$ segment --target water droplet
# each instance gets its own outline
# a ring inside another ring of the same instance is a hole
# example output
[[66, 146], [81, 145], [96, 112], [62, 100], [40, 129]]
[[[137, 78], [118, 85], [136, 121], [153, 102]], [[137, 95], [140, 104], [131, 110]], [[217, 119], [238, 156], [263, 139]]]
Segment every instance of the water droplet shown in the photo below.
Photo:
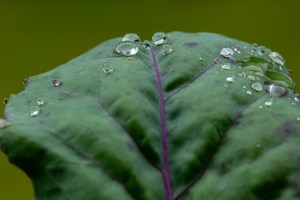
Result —
[[229, 58], [233, 55], [234, 51], [230, 48], [223, 48], [220, 53], [220, 55], [222, 55], [224, 57]]
[[161, 51], [163, 54], [168, 54], [172, 52], [173, 50], [172, 46], [168, 44], [164, 45], [163, 44]]
[[269, 58], [274, 62], [280, 65], [284, 65], [285, 62], [284, 61], [282, 57], [279, 53], [275, 52], [271, 52], [269, 55]]
[[265, 72], [266, 76], [275, 82], [285, 87], [287, 87], [293, 89], [294, 89], [295, 85], [293, 81], [290, 76], [289, 76], [286, 74], [282, 72], [271, 70], [269, 70]]
[[22, 82], [23, 85], [26, 86], [28, 82], [29, 78], [24, 78]]
[[255, 82], [250, 85], [253, 90], [259, 92], [263, 90], [263, 88], [262, 84], [258, 82]]
[[144, 40], [146, 41], [143, 41], [142, 45], [144, 45], [142, 46], [148, 50], [150, 49], [151, 45], [151, 44], [148, 40]]
[[54, 87], [57, 87], [62, 85], [62, 82], [57, 78], [52, 78], [51, 82]]
[[106, 74], [109, 74], [113, 72], [115, 70], [112, 68], [103, 68], [103, 72]]
[[249, 89], [248, 91], [247, 89], [246, 94], [251, 95], [252, 95], [252, 93]]
[[259, 105], [259, 109], [262, 109], [264, 107], [260, 106]]
[[233, 51], [238, 54], [241, 54], [240, 48], [236, 47], [234, 49], [233, 47]]
[[39, 115], [40, 111], [40, 107], [36, 106], [32, 106], [31, 108], [30, 115], [31, 117], [35, 117], [35, 116]]
[[4, 119], [0, 119], [0, 128], [2, 129], [7, 127], [11, 124], [10, 123], [8, 120]]
[[202, 61], [206, 60], [205, 59], [205, 57], [203, 56], [199, 56], [199, 60]]
[[39, 106], [43, 106], [45, 103], [45, 101], [41, 98], [38, 97], [36, 100], [36, 101], [38, 105]]
[[232, 67], [228, 64], [224, 64], [220, 67], [225, 70], [230, 70], [231, 68]]
[[256, 80], [255, 76], [251, 75], [248, 75], [247, 78], [252, 81], [255, 81]]
[[152, 38], [152, 42], [157, 46], [163, 44], [165, 42], [166, 38], [166, 34], [163, 32], [158, 32], [154, 34]]
[[15, 94], [11, 94], [10, 97], [10, 99], [13, 99], [16, 95]]
[[136, 44], [132, 42], [122, 42], [120, 43], [115, 47], [114, 52], [125, 56], [132, 56], [137, 54], [139, 50]]
[[226, 81], [229, 82], [234, 82], [234, 77], [230, 76], [226, 78]]
[[298, 97], [294, 97], [294, 101], [299, 102], [299, 98]]
[[267, 92], [272, 96], [279, 96], [277, 97], [285, 96], [287, 93], [287, 89], [279, 85], [272, 83], [267, 83], [269, 82], [265, 83], [264, 87]]
[[10, 99], [6, 97], [3, 99], [3, 103], [6, 104], [8, 103]]
[[300, 117], [295, 118], [298, 120], [296, 121], [300, 121]]
[[271, 106], [272, 105], [272, 101], [268, 101], [264, 103], [266, 106]]
[[254, 73], [255, 74], [260, 76], [264, 76], [264, 72], [262, 68], [258, 66], [254, 65], [249, 65], [243, 68], [246, 69]]
[[127, 33], [129, 34], [125, 34], [122, 39], [122, 42], [141, 42], [140, 38], [139, 37], [136, 33]]

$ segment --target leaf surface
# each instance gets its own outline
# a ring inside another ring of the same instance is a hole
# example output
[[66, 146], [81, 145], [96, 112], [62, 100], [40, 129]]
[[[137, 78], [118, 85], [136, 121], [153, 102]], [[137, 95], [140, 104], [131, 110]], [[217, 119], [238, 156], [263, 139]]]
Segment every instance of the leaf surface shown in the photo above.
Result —
[[141, 42], [135, 41], [138, 52], [134, 55], [127, 57], [113, 51], [121, 41], [120, 37], [103, 43], [86, 53], [51, 71], [32, 77], [27, 81], [25, 90], [9, 101], [5, 109], [5, 116], [10, 125], [0, 130], [0, 146], [12, 162], [26, 172], [33, 182], [37, 199], [54, 200], [79, 200], [83, 199], [94, 200], [186, 200], [279, 199], [300, 199], [300, 134], [300, 113], [298, 96], [293, 90], [294, 85], [280, 55], [264, 47], [250, 44], [219, 35], [208, 33], [189, 33], [173, 32], [168, 34], [163, 44], [146, 48]]

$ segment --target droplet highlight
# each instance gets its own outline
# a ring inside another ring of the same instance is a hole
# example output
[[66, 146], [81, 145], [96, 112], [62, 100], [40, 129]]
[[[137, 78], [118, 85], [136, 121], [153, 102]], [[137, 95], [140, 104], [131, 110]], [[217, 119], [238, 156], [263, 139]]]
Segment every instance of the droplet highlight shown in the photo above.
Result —
[[31, 108], [30, 115], [31, 117], [35, 117], [40, 114], [40, 107], [38, 106], [32, 106]]
[[224, 64], [220, 67], [225, 70], [230, 70], [231, 68], [232, 67], [228, 64]]
[[227, 83], [228, 82], [232, 82], [230, 83], [234, 82], [234, 77], [232, 76], [230, 76], [226, 78]]
[[287, 93], [287, 89], [285, 87], [278, 85], [274, 83], [265, 83], [264, 87], [267, 92], [272, 96], [279, 96], [277, 97], [285, 96]]
[[146, 40], [144, 41], [143, 41], [142, 45], [145, 49], [150, 50], [151, 46], [151, 45], [150, 41]]
[[152, 37], [152, 41], [156, 46], [160, 45], [164, 43], [166, 39], [166, 34], [163, 32], [159, 32], [155, 33]]
[[276, 63], [280, 65], [284, 65], [285, 62], [280, 54], [276, 52], [272, 52], [269, 54], [269, 58], [275, 63]]
[[122, 42], [118, 44], [115, 48], [114, 52], [118, 54], [120, 54], [126, 56], [133, 56], [137, 54], [139, 50], [136, 44], [132, 42]]

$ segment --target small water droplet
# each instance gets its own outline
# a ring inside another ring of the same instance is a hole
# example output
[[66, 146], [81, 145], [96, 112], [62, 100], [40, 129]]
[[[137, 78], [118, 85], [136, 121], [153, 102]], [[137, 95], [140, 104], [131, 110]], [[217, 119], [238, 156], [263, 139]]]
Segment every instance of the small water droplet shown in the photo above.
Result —
[[252, 81], [255, 81], [256, 80], [255, 76], [251, 75], [248, 75], [247, 78]]
[[263, 90], [263, 88], [262, 84], [258, 82], [255, 82], [250, 85], [253, 90], [259, 92]]
[[62, 85], [62, 82], [57, 78], [52, 78], [51, 82], [54, 87], [57, 87]]
[[10, 99], [6, 97], [3, 99], [3, 103], [6, 104], [8, 103]]
[[284, 65], [285, 62], [284, 61], [282, 57], [279, 53], [275, 52], [271, 52], [269, 55], [269, 58], [274, 62], [280, 65]]
[[163, 44], [161, 51], [163, 54], [168, 54], [172, 52], [173, 50], [172, 46], [168, 44], [164, 45]]
[[264, 107], [260, 106], [259, 105], [259, 109], [262, 109]]
[[22, 82], [23, 85], [26, 86], [28, 82], [29, 78], [24, 78]]
[[10, 96], [10, 100], [14, 98], [16, 95], [15, 94], [11, 94]]
[[299, 102], [299, 98], [298, 97], [294, 97], [294, 101]]
[[230, 48], [223, 48], [220, 53], [220, 55], [224, 57], [229, 58], [234, 54], [234, 51]]
[[139, 50], [136, 44], [132, 42], [122, 42], [120, 43], [115, 47], [114, 52], [125, 56], [132, 56], [137, 54]]
[[203, 56], [199, 56], [199, 60], [202, 61], [206, 60], [205, 59], [205, 57]]
[[226, 81], [229, 82], [234, 82], [234, 77], [230, 76], [226, 78]]
[[241, 54], [240, 48], [236, 47], [234, 49], [233, 47], [233, 51], [238, 54]]
[[298, 120], [296, 121], [300, 121], [300, 117], [295, 118]]
[[10, 123], [8, 120], [4, 119], [0, 119], [0, 128], [2, 129], [7, 127], [11, 124]]
[[152, 42], [157, 46], [163, 44], [165, 42], [166, 38], [166, 34], [163, 32], [158, 32], [154, 34], [152, 38]]
[[249, 89], [248, 91], [247, 89], [246, 94], [251, 95], [252, 95], [252, 93]]
[[272, 96], [279, 96], [277, 97], [285, 96], [287, 93], [287, 89], [282, 86], [272, 83], [270, 83], [266, 82], [264, 86], [265, 90]]
[[271, 106], [272, 105], [272, 101], [268, 101], [264, 103], [266, 106]]
[[228, 64], [224, 64], [220, 67], [225, 70], [230, 70], [231, 68], [232, 67]]
[[139, 37], [136, 33], [127, 33], [129, 34], [125, 34], [122, 39], [122, 42], [141, 42], [140, 38]]
[[38, 97], [36, 100], [36, 101], [38, 105], [39, 106], [43, 106], [45, 103], [45, 101], [41, 98]]
[[31, 117], [35, 117], [35, 116], [39, 115], [40, 111], [40, 107], [36, 106], [32, 106], [31, 108], [30, 115]]
[[146, 40], [144, 42], [143, 40], [142, 46], [148, 50], [150, 50], [151, 45], [150, 41]]
[[110, 62], [107, 62], [103, 64], [103, 67], [105, 68], [102, 69], [104, 73], [108, 74], [113, 72], [114, 70]]

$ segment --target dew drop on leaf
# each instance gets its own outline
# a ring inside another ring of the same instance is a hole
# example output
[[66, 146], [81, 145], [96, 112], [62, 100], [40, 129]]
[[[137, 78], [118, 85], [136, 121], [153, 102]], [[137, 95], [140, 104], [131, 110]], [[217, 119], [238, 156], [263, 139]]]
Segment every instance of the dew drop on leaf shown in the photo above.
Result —
[[225, 70], [230, 70], [231, 68], [232, 67], [228, 64], [224, 64], [220, 67]]
[[36, 100], [38, 106], [43, 106], [45, 103], [45, 101], [41, 98], [38, 97]]
[[234, 82], [234, 77], [230, 76], [226, 78], [226, 81], [229, 82]]
[[236, 47], [234, 49], [233, 47], [233, 51], [238, 54], [241, 54], [240, 48]]
[[287, 89], [285, 87], [278, 85], [274, 83], [265, 83], [264, 87], [267, 92], [272, 96], [279, 96], [277, 97], [285, 96], [287, 93]]
[[164, 45], [163, 44], [161, 51], [163, 54], [168, 54], [172, 52], [173, 50], [172, 46], [168, 44]]
[[252, 81], [255, 81], [256, 80], [255, 76], [251, 75], [248, 75], [247, 78], [248, 79]]
[[3, 100], [3, 103], [6, 104], [9, 102], [9, 98], [5, 97]]
[[199, 60], [202, 61], [206, 60], [205, 59], [205, 57], [203, 56], [199, 56]]
[[11, 94], [10, 96], [10, 100], [14, 98], [16, 95], [15, 94]]
[[117, 45], [114, 50], [115, 53], [120, 54], [126, 56], [132, 56], [137, 54], [139, 50], [136, 44], [132, 42], [128, 42], [128, 41], [126, 42], [122, 42]]
[[266, 106], [271, 106], [272, 105], [272, 101], [268, 101], [264, 103]]
[[269, 58], [275, 63], [279, 64], [280, 65], [284, 65], [285, 62], [284, 61], [282, 57], [279, 53], [275, 52], [271, 52], [269, 55]]
[[40, 111], [40, 107], [38, 106], [32, 106], [30, 111], [30, 115], [31, 117], [35, 117], [35, 116], [39, 115]]
[[107, 62], [103, 64], [103, 69], [102, 70], [105, 74], [109, 74], [113, 72], [114, 70], [111, 64], [112, 63]]
[[146, 40], [144, 42], [143, 40], [142, 46], [148, 50], [150, 49], [151, 45], [150, 41]]
[[139, 36], [135, 33], [127, 33], [129, 34], [125, 34], [122, 39], [122, 42], [140, 42], [141, 41]]
[[263, 88], [262, 84], [258, 82], [255, 82], [250, 85], [253, 90], [259, 92], [263, 90]]
[[248, 91], [247, 89], [246, 94], [251, 95], [252, 95], [252, 93], [249, 89]]
[[62, 85], [62, 82], [57, 78], [52, 78], [51, 82], [54, 87], [58, 87]]
[[229, 58], [233, 56], [234, 52], [231, 48], [223, 48], [220, 53], [220, 55], [224, 57]]
[[166, 39], [166, 34], [163, 32], [156, 32], [158, 33], [154, 33], [154, 35], [152, 37], [152, 41], [156, 46], [160, 45], [164, 43]]
[[294, 101], [299, 102], [299, 98], [298, 97], [294, 97]]
[[300, 117], [295, 118], [298, 120], [296, 121], [300, 121]]
[[0, 119], [0, 128], [2, 129], [7, 127], [11, 124], [10, 123], [8, 120], [4, 119]]

